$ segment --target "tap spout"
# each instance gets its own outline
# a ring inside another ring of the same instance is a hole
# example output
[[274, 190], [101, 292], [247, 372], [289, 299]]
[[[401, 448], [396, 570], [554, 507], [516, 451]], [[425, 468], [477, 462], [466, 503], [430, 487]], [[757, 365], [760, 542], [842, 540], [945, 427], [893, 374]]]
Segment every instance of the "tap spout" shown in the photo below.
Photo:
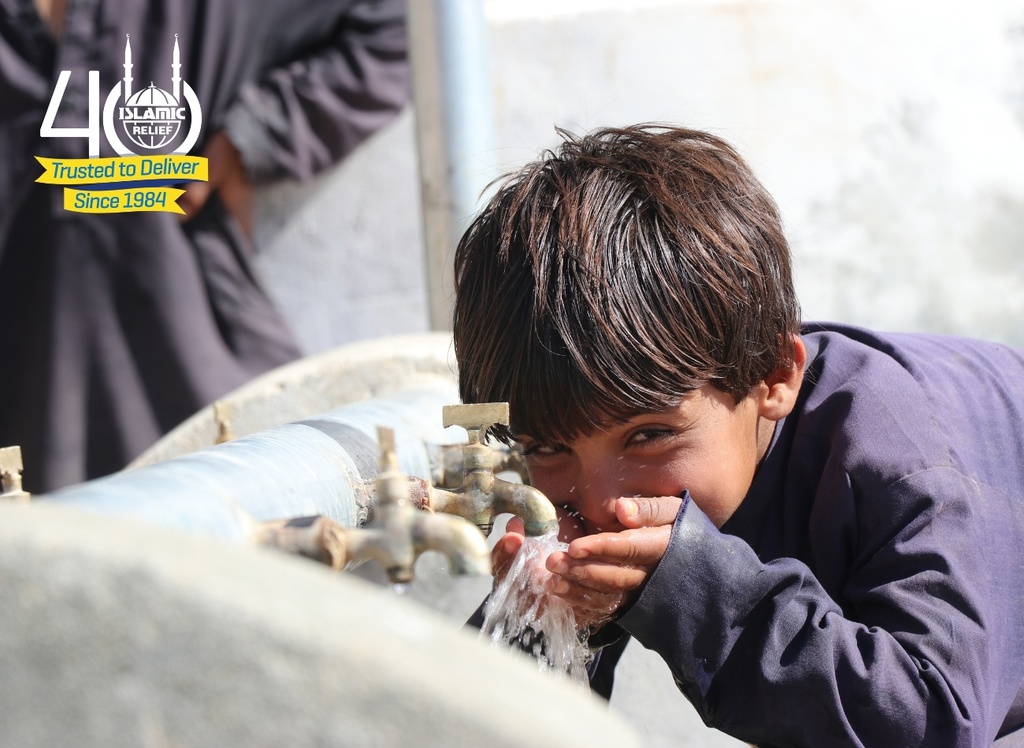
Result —
[[421, 511], [417, 514], [413, 530], [413, 541], [417, 554], [427, 550], [439, 551], [449, 558], [451, 573], [463, 575], [474, 574], [486, 575], [491, 573], [491, 557], [486, 541], [480, 531], [469, 522], [458, 516]]
[[526, 536], [539, 536], [558, 531], [557, 514], [550, 500], [539, 490], [529, 485], [513, 483], [498, 479], [494, 482], [493, 492], [494, 498], [492, 503], [494, 514], [509, 513], [519, 517], [523, 522]]
[[557, 515], [553, 505], [541, 491], [528, 485], [512, 483], [494, 477], [485, 488], [476, 480], [469, 480], [460, 488], [453, 490], [443, 489], [430, 486], [425, 486], [426, 499], [424, 504], [432, 510], [460, 516], [474, 523], [486, 535], [490, 535], [495, 516], [508, 512], [523, 520], [526, 536], [540, 536], [556, 531], [558, 527]]
[[398, 470], [394, 449], [394, 436], [391, 430], [380, 428], [379, 435], [382, 452], [382, 470], [376, 481], [377, 501], [367, 527], [345, 528], [323, 516], [263, 523], [257, 536], [265, 544], [296, 552], [326, 563], [337, 569], [356, 562], [373, 560], [382, 565], [392, 583], [407, 583], [412, 580], [415, 561], [426, 550], [439, 551], [448, 556], [452, 574], [491, 574], [490, 553], [484, 536], [467, 519], [452, 515], [441, 516], [420, 508], [411, 491], [414, 483]]
[[467, 430], [468, 443], [462, 446], [462, 466], [465, 470], [461, 486], [455, 489], [427, 487], [427, 504], [435, 510], [462, 516], [476, 524], [486, 534], [490, 534], [495, 516], [502, 513], [511, 513], [523, 519], [526, 535], [539, 536], [556, 531], [558, 526], [556, 512], [550, 501], [538, 490], [528, 485], [513, 483], [494, 476], [494, 462], [491, 448], [483, 443], [487, 429], [495, 423], [508, 424], [508, 403], [477, 404], [444, 406], [443, 414], [444, 426], [459, 425]]
[[326, 517], [318, 516], [262, 522], [254, 538], [261, 544], [300, 555], [325, 564], [336, 570], [341, 570], [347, 565], [372, 560], [380, 564], [394, 583], [404, 583], [412, 580], [412, 569], [419, 555], [428, 550], [440, 552], [449, 559], [449, 568], [452, 575], [491, 574], [490, 551], [481, 532], [465, 519], [452, 515], [435, 514], [428, 510], [417, 510], [410, 529], [410, 542], [401, 541], [401, 534], [394, 532], [394, 527], [347, 528]]

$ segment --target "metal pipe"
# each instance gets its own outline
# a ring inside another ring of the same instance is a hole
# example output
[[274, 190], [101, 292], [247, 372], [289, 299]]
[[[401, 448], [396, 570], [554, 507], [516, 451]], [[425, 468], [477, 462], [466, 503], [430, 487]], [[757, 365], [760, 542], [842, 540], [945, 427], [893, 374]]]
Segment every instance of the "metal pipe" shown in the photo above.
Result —
[[452, 188], [452, 196], [457, 235], [466, 227], [462, 224], [475, 213], [482, 191], [492, 177], [489, 153], [494, 149], [492, 84], [488, 52], [487, 30], [482, 0], [441, 0], [438, 5], [439, 46], [448, 158], [448, 173]]
[[345, 527], [359, 527], [366, 518], [369, 496], [364, 488], [378, 473], [377, 427], [382, 425], [395, 431], [399, 469], [411, 476], [431, 476], [430, 446], [460, 440], [461, 431], [444, 432], [439, 415], [451, 397], [450, 386], [441, 384], [403, 391], [386, 398], [356, 403], [307, 420], [282, 426], [137, 469], [126, 471], [37, 497], [41, 500], [114, 514], [133, 516], [153, 523], [238, 541], [247, 541], [257, 536], [260, 522], [321, 514]]
[[409, 0], [408, 9], [410, 49], [426, 253], [431, 330], [450, 330], [453, 286], [452, 257], [455, 243], [476, 211], [482, 193], [496, 173], [490, 155], [494, 149], [493, 99], [486, 24], [481, 0]]

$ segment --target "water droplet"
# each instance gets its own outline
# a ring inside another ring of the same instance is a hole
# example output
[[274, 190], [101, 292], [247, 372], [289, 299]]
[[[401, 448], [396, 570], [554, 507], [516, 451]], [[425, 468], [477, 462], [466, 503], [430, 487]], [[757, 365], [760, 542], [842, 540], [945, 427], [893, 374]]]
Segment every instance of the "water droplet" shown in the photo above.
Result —
[[393, 583], [391, 586], [394, 593], [400, 596], [402, 596], [408, 593], [410, 587], [410, 583]]

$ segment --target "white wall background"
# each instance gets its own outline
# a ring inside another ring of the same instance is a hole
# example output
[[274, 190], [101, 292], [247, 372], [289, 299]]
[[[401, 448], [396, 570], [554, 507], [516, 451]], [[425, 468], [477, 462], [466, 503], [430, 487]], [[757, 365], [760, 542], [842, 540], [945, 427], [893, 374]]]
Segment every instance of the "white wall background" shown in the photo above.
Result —
[[[885, 328], [969, 334], [1024, 345], [1024, 6], [1015, 0], [940, 1], [905, 0], [484, 0], [490, 31], [496, 126], [494, 151], [486, 155], [500, 171], [515, 167], [556, 142], [554, 124], [577, 130], [644, 121], [667, 121], [714, 130], [740, 147], [779, 202], [794, 249], [799, 291], [807, 318], [841, 320]], [[411, 111], [347, 162], [309, 187], [278, 187], [262, 194], [258, 234], [267, 281], [311, 352], [361, 338], [426, 329], [426, 299]]]
[[[487, 158], [500, 170], [511, 169], [556, 143], [555, 124], [578, 131], [644, 121], [663, 121], [711, 129], [740, 148], [779, 201], [794, 250], [797, 282], [806, 318], [838, 320], [891, 329], [967, 334], [1024, 346], [1024, 6], [1018, 0], [660, 0], [486, 0], [495, 102], [495, 144]], [[270, 286], [310, 353], [358, 339], [428, 329], [412, 115], [409, 111], [356, 155], [312, 185], [280, 187], [261, 193], [258, 232], [262, 266]], [[635, 652], [612, 705], [626, 712], [653, 746], [734, 744], [696, 727], [694, 714], [657, 661]]]

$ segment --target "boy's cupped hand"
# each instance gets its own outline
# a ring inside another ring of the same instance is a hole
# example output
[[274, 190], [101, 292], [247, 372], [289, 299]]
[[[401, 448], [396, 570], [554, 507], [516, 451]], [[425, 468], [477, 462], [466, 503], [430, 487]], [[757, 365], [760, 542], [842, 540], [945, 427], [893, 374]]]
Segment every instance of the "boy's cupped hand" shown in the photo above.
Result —
[[[560, 540], [569, 543], [568, 550], [550, 553], [545, 566], [555, 577], [550, 590], [573, 606], [578, 628], [594, 630], [615, 617], [621, 609], [634, 601], [666, 551], [671, 537], [672, 526], [682, 502], [679, 497], [659, 497], [655, 498], [621, 498], [616, 501], [615, 512], [619, 521], [626, 529], [616, 532], [604, 532], [579, 536], [578, 524], [563, 516]], [[517, 517], [508, 521], [505, 535], [496, 544], [491, 554], [496, 577], [504, 576], [523, 542], [523, 524]]]

